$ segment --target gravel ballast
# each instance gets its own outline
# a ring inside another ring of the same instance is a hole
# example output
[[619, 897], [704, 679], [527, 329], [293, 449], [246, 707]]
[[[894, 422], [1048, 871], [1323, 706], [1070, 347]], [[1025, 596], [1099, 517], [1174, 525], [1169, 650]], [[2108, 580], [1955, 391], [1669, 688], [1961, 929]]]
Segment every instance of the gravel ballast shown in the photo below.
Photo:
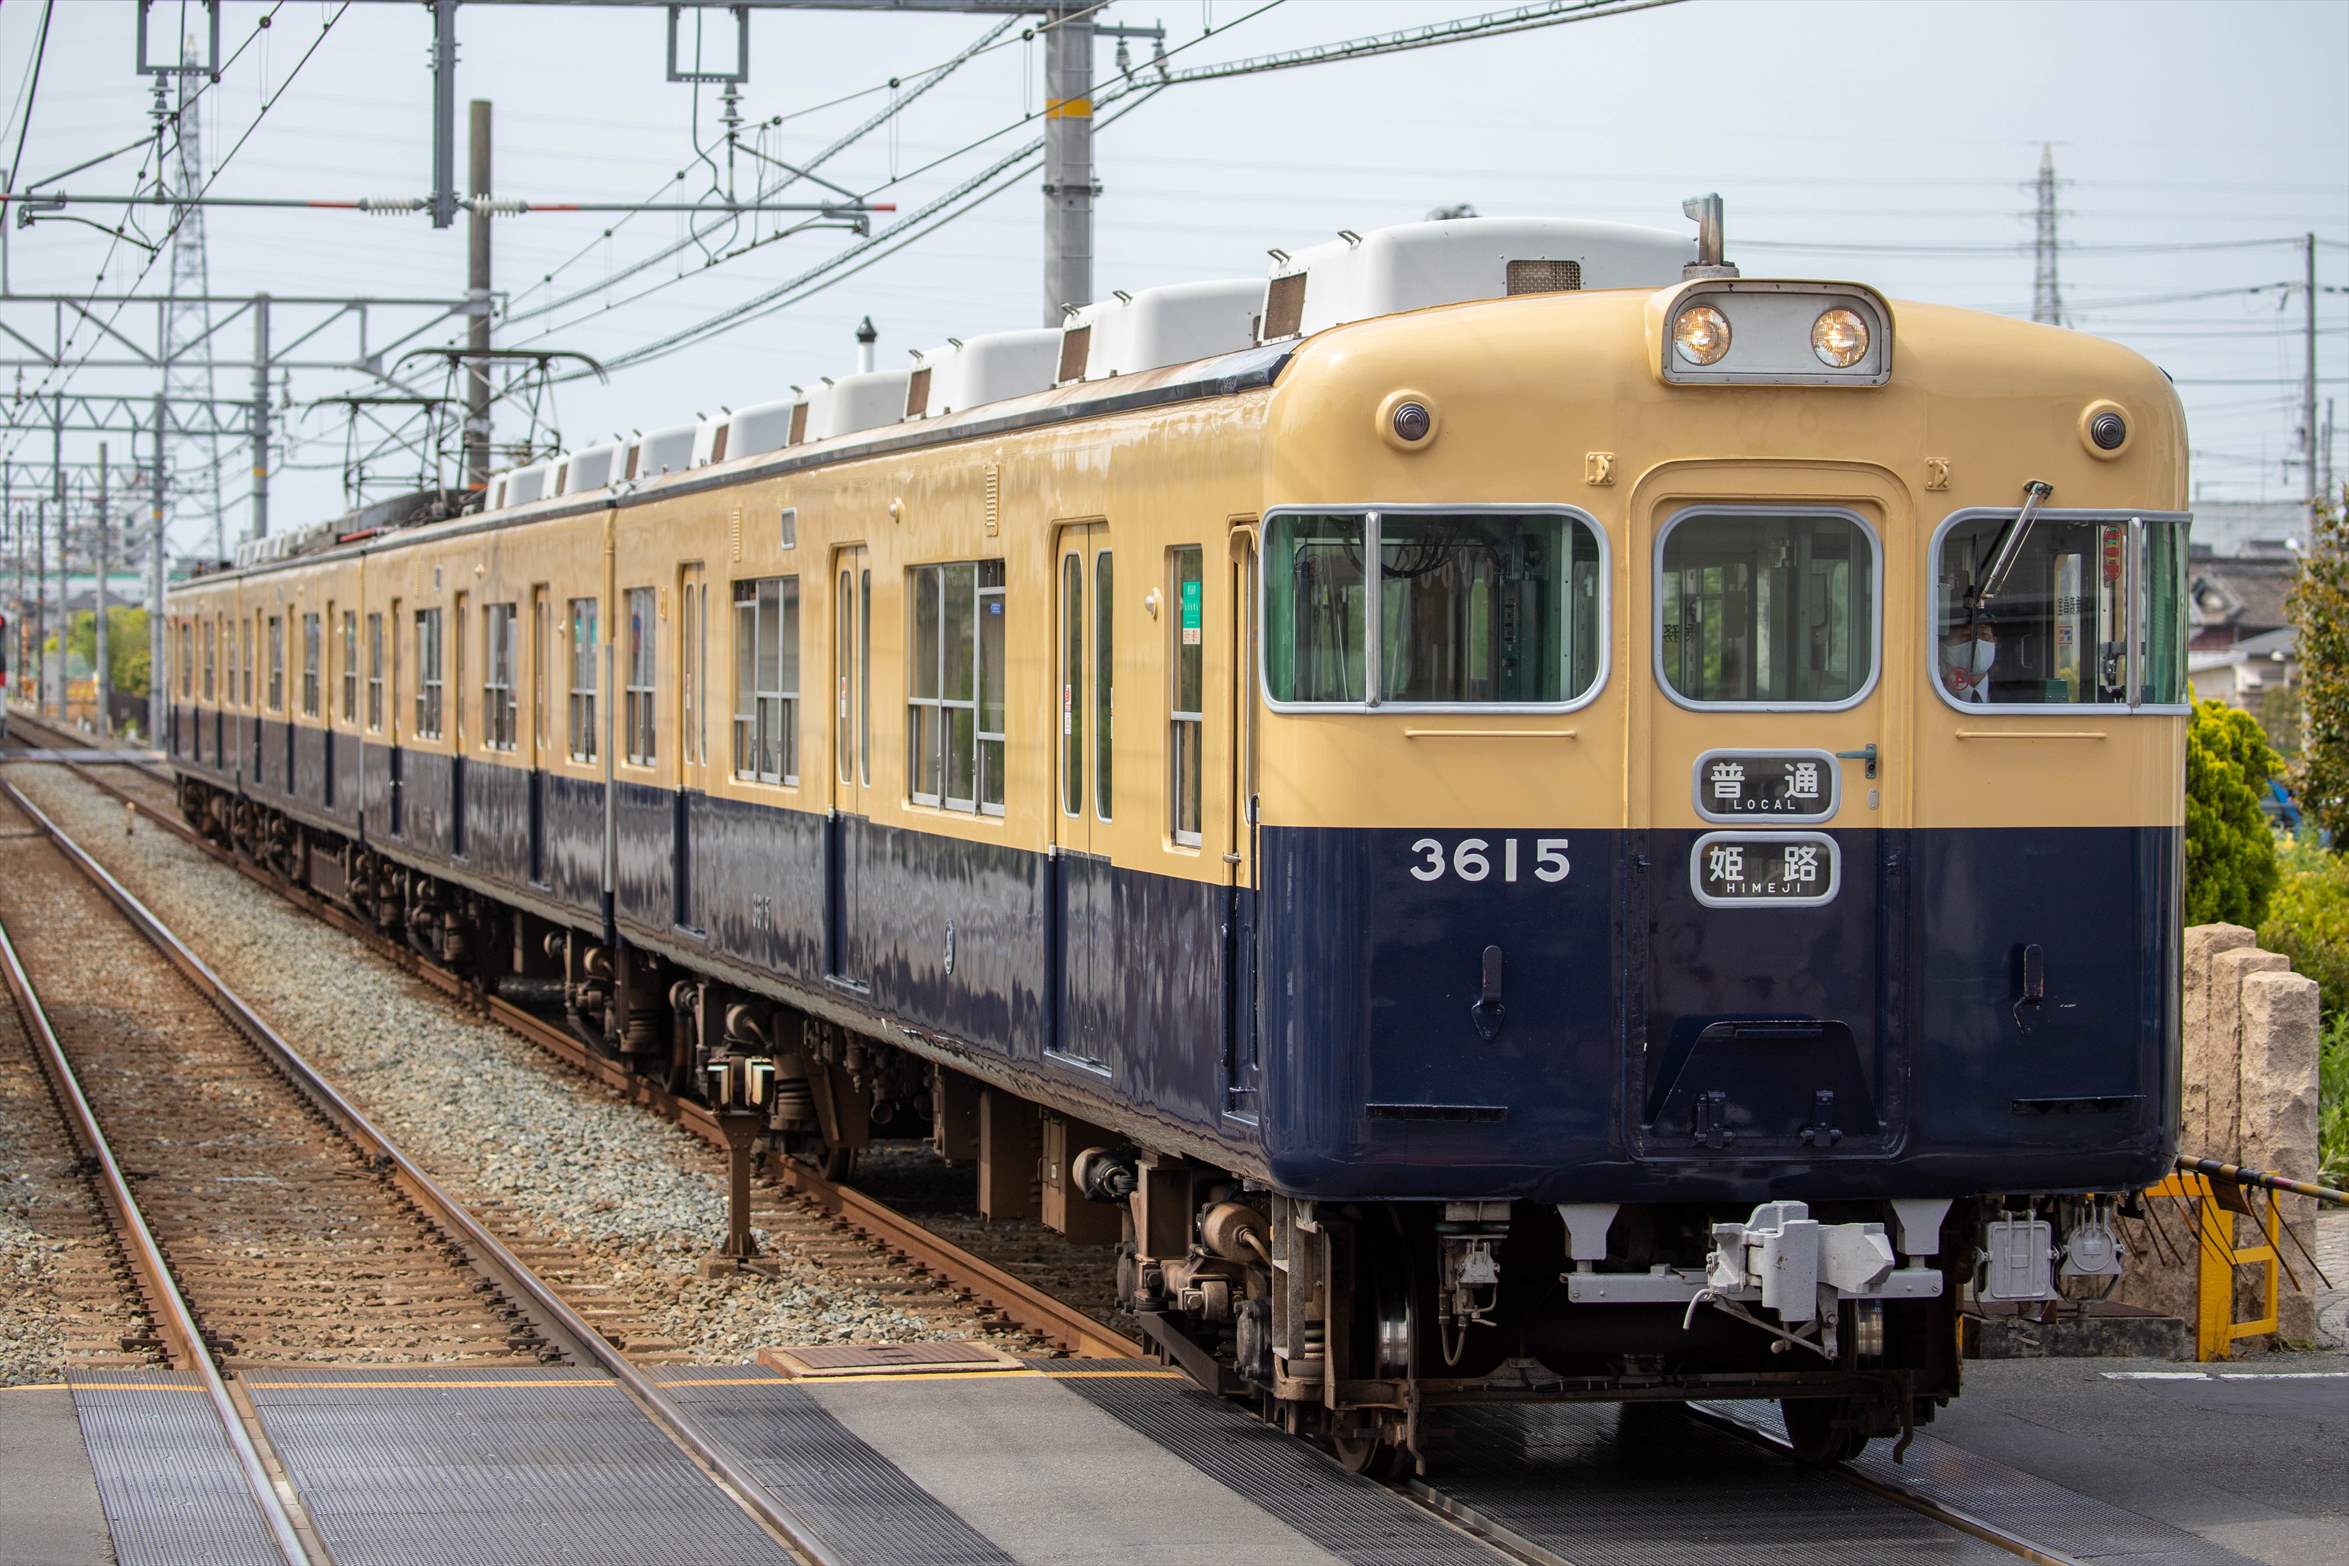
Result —
[[11, 767], [10, 779], [100, 860], [284, 1035], [464, 1201], [519, 1215], [542, 1236], [597, 1253], [599, 1282], [630, 1300], [674, 1350], [712, 1363], [748, 1360], [760, 1346], [791, 1343], [911, 1341], [970, 1335], [968, 1322], [934, 1323], [904, 1303], [853, 1283], [769, 1234], [760, 1240], [782, 1275], [702, 1279], [696, 1267], [724, 1232], [725, 1208], [719, 1157], [691, 1134], [617, 1099], [498, 1026], [462, 1015], [438, 992], [150, 822], [138, 822], [126, 836], [124, 809], [60, 767]]

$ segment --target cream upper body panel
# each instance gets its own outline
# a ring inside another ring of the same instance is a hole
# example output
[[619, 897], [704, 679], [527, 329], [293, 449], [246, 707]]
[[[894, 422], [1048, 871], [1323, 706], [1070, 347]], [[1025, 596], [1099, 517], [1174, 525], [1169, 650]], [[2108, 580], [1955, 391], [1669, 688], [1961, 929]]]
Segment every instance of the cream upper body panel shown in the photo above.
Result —
[[[1605, 671], [1586, 705], [1570, 713], [1322, 711], [1272, 714], [1264, 735], [1265, 819], [1292, 824], [1554, 826], [1698, 825], [1688, 763], [1706, 748], [1878, 749], [1878, 777], [1849, 762], [1838, 826], [2171, 825], [2179, 822], [2183, 718], [2140, 711], [1962, 712], [1938, 697], [1929, 666], [1933, 536], [1944, 519], [1968, 507], [2016, 509], [2028, 480], [2052, 484], [2051, 507], [2129, 516], [2184, 512], [2186, 470], [2183, 413], [2162, 372], [2125, 348], [2080, 334], [1928, 305], [1897, 304], [1889, 381], [1880, 387], [1672, 386], [1659, 377], [1647, 292], [1535, 295], [1351, 324], [1303, 343], [1274, 392], [1267, 435], [1266, 509], [1470, 505], [1574, 508], [1605, 533], [1609, 595]], [[1658, 685], [1657, 538], [1676, 514], [1719, 506], [1848, 511], [1873, 534], [1880, 578], [1873, 681], [1862, 699], [1836, 711], [1690, 710]], [[2109, 404], [2124, 412], [2131, 436], [2117, 456], [2096, 453], [2083, 431], [2089, 409]], [[1393, 438], [1388, 420], [1404, 398], [1431, 409], [1433, 431], [1415, 445]]]

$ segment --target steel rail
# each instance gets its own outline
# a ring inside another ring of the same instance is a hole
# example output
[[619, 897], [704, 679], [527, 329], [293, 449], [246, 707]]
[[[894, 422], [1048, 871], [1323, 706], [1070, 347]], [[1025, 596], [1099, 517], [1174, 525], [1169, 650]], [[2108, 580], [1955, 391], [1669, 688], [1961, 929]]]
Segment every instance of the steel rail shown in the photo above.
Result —
[[553, 1340], [606, 1371], [656, 1423], [696, 1459], [755, 1516], [815, 1566], [846, 1566], [845, 1559], [825, 1543], [724, 1448], [700, 1429], [654, 1380], [643, 1373], [339, 1092], [166, 925], [12, 784], [0, 779], [0, 787], [157, 950], [194, 983], [216, 1009], [365, 1152], [389, 1165], [433, 1219], [465, 1243], [516, 1297], [550, 1321]]
[[[808, 1167], [786, 1160], [781, 1165], [781, 1182], [794, 1193], [835, 1216], [869, 1240], [930, 1268], [1009, 1320], [1052, 1341], [1075, 1357], [1148, 1358], [1151, 1350], [1072, 1305], [965, 1250], [871, 1196], [829, 1180]], [[225, 865], [459, 999], [480, 994], [467, 980], [398, 944], [328, 900], [216, 844], [180, 820], [68, 759], [58, 763]], [[597, 1055], [568, 1032], [494, 994], [486, 999], [489, 1018], [617, 1092], [650, 1108], [714, 1146], [727, 1146], [714, 1114], [704, 1106], [675, 1095], [617, 1061]]]
[[[1844, 1482], [2040, 1566], [2088, 1566], [2077, 1557], [2032, 1542], [1996, 1524], [1896, 1482], [1866, 1472], [1848, 1463], [1837, 1464], [1825, 1471]], [[1769, 1448], [1791, 1452], [1792, 1444], [1783, 1437], [1717, 1407], [1695, 1404], [1688, 1405], [1689, 1416], [1714, 1428]]]
[[287, 1566], [311, 1566], [311, 1558], [254, 1442], [243, 1415], [232, 1398], [164, 1254], [148, 1224], [9, 937], [4, 923], [0, 923], [0, 959], [14, 1003], [37, 1047], [45, 1070], [78, 1139], [97, 1164], [101, 1183], [150, 1298], [160, 1304], [165, 1328], [177, 1342], [183, 1360], [199, 1376], [208, 1400], [225, 1433], [260, 1516]]

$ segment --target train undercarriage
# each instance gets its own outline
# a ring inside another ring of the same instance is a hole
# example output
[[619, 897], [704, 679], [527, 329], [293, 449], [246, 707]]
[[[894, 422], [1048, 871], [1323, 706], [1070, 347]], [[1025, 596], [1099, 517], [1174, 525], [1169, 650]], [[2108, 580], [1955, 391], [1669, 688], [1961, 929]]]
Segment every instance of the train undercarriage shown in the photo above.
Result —
[[1577, 1400], [1666, 1405], [1725, 1399], [1780, 1399], [1789, 1442], [1807, 1461], [1845, 1461], [1876, 1437], [1904, 1437], [1959, 1389], [1959, 1298], [2054, 1299], [2061, 1278], [2118, 1276], [2106, 1203], [2090, 1198], [1698, 1206], [1457, 1202], [1314, 1203], [1180, 1154], [1150, 1149], [922, 1052], [490, 897], [196, 779], [181, 779], [181, 810], [200, 831], [495, 995], [532, 1009], [674, 1092], [697, 1095], [733, 1062], [760, 1061], [763, 1150], [843, 1177], [876, 1138], [923, 1138], [948, 1162], [975, 1165], [983, 1217], [1034, 1217], [1074, 1239], [1116, 1246], [1118, 1302], [1171, 1362], [1293, 1434], [1323, 1442], [1356, 1471], [1425, 1471], [1443, 1446], [1442, 1409], [1505, 1401]]

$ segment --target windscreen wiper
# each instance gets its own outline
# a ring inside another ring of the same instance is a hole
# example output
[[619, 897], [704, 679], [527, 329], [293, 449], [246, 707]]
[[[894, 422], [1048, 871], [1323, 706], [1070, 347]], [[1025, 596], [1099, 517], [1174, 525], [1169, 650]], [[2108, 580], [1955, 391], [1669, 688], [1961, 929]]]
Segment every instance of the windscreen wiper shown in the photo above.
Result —
[[1979, 617], [1986, 605], [2002, 590], [2012, 572], [2040, 508], [2052, 493], [2052, 484], [2034, 479], [2024, 485], [2025, 501], [2017, 515], [2002, 532], [1995, 546], [1989, 570], [1968, 600], [1969, 618]]

